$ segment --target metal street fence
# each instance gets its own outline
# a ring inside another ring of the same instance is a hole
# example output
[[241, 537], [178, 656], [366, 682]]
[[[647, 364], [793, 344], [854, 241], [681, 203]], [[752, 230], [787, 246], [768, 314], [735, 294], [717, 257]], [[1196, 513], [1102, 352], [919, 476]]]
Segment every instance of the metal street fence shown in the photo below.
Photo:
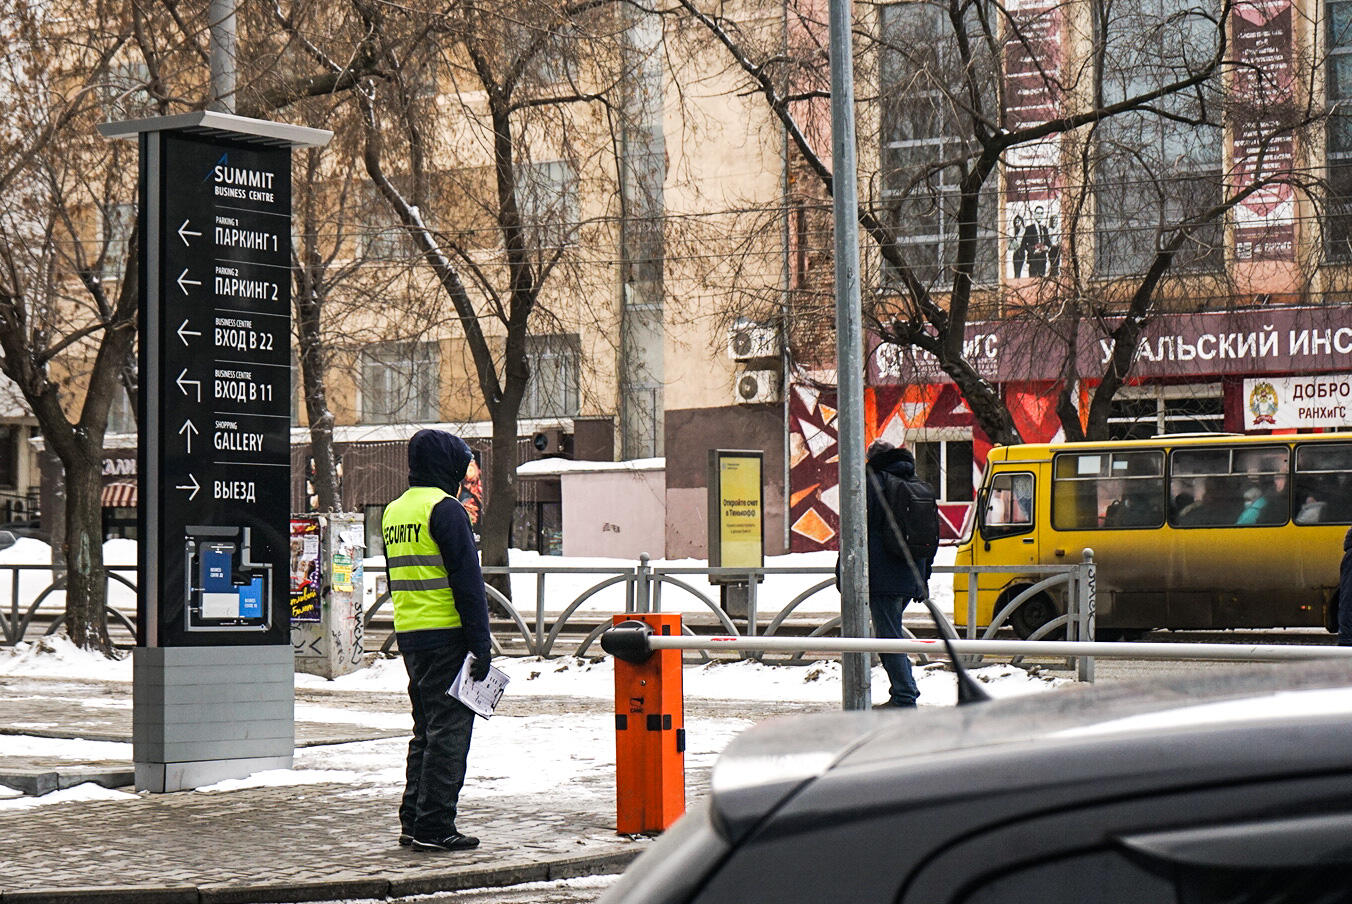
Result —
[[[686, 610], [681, 633], [692, 641], [684, 648], [708, 659], [710, 650], [735, 651], [745, 659], [778, 653], [787, 662], [799, 662], [808, 652], [878, 651], [879, 640], [841, 637], [834, 569], [827, 566], [777, 566], [749, 569], [653, 564], [645, 554], [634, 565], [539, 565], [483, 568], [485, 575], [533, 579], [534, 599], [518, 591], [525, 601], [519, 606], [490, 585], [487, 592], [511, 626], [498, 629], [493, 640], [497, 653], [509, 642], [515, 652], [544, 657], [557, 656], [566, 636], [571, 656], [586, 656], [616, 615]], [[966, 567], [935, 565], [930, 584], [956, 577], [967, 617], [959, 652], [970, 665], [985, 655], [1018, 662], [1029, 656], [1065, 658], [1080, 680], [1092, 681], [1094, 657], [1147, 658], [1192, 658], [1264, 659], [1317, 657], [1330, 647], [1321, 646], [1270, 656], [1268, 644], [1095, 643], [1096, 568], [1091, 550], [1085, 550], [1081, 563], [1055, 566]], [[0, 564], [0, 627], [5, 645], [19, 643], [37, 626], [50, 635], [64, 624], [64, 580], [46, 564]], [[998, 635], [1021, 605], [1050, 591], [1066, 601], [1066, 611], [1051, 619], [1025, 641], [999, 640]], [[1035, 579], [1001, 605], [985, 627], [977, 626], [978, 575], [1015, 573]], [[745, 613], [729, 614], [719, 597], [718, 583], [736, 583], [745, 589]], [[896, 650], [928, 658], [936, 654], [936, 641], [919, 640], [909, 631]], [[109, 587], [136, 591], [134, 566], [109, 566]], [[134, 604], [109, 605], [107, 616], [135, 636]], [[365, 609], [364, 626], [389, 615], [389, 593], [383, 589]], [[960, 637], [945, 613], [928, 604], [938, 632], [954, 640]], [[700, 639], [688, 622], [694, 614], [713, 619]], [[383, 585], [384, 567], [367, 564], [366, 579]], [[767, 606], [765, 581], [777, 579], [781, 585]], [[1049, 635], [1064, 630], [1067, 641], [1045, 641]], [[1231, 650], [1222, 657], [1199, 655], [1214, 649]], [[391, 651], [395, 638], [391, 632], [380, 649]], [[708, 627], [720, 633], [710, 642]]]
[[[44, 635], [52, 635], [65, 624], [64, 605], [65, 577], [54, 572], [51, 564], [2, 564], [0, 568], [0, 630], [3, 634], [3, 643], [12, 645], [23, 641], [27, 633], [37, 620], [39, 610], [46, 609], [43, 616], [59, 608], [61, 612], [48, 619], [42, 619]], [[137, 570], [134, 566], [107, 566], [109, 591], [118, 586], [128, 588], [134, 596], [136, 590], [135, 578]], [[110, 604], [106, 609], [108, 618], [122, 626], [135, 638], [134, 601], [130, 613]], [[4, 599], [3, 591], [8, 590], [8, 600]]]

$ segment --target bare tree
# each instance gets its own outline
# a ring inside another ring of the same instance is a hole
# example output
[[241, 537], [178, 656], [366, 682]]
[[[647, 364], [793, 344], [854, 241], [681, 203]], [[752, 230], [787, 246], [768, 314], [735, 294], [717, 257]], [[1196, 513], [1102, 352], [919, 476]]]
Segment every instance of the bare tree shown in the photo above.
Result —
[[[58, 4], [11, 2], [0, 13], [0, 25], [8, 50], [0, 75], [0, 120], [4, 146], [0, 180], [0, 368], [16, 384], [33, 411], [48, 444], [66, 470], [65, 537], [67, 628], [77, 645], [112, 653], [104, 616], [105, 574], [102, 555], [102, 444], [109, 408], [127, 372], [134, 340], [136, 292], [134, 262], [125, 255], [126, 236], [107, 230], [106, 184], [99, 176], [108, 158], [92, 128], [117, 83], [114, 64], [130, 36], [107, 18]], [[112, 275], [108, 264], [120, 257], [126, 270]], [[85, 245], [92, 231], [100, 239]], [[82, 385], [83, 394], [68, 391]]]
[[[390, 300], [395, 321], [402, 318], [406, 335], [439, 336], [452, 325], [472, 364], [480, 404], [492, 426], [491, 462], [487, 477], [486, 508], [479, 523], [485, 565], [505, 565], [516, 500], [518, 422], [530, 381], [532, 336], [553, 331], [550, 301], [577, 306], [588, 224], [579, 220], [578, 186], [582, 179], [614, 180], [609, 96], [616, 90], [614, 27], [605, 0], [558, 5], [524, 0], [449, 6], [417, 4], [394, 7], [354, 0], [350, 8], [361, 20], [365, 50], [380, 71], [359, 92], [365, 170], [413, 253], [411, 259], [437, 294], [413, 291], [408, 298]], [[343, 67], [343, 56], [314, 40], [300, 38], [335, 72]]]
[[[1018, 442], [1019, 432], [1000, 392], [964, 347], [969, 324], [978, 319], [1022, 319], [1062, 342], [1053, 352], [1066, 360], [1059, 413], [1069, 436], [1106, 435], [1108, 405], [1131, 371], [1139, 340], [1161, 302], [1199, 273], [1223, 268], [1226, 217], [1247, 199], [1276, 185], [1309, 190], [1287, 151], [1292, 136], [1323, 118], [1311, 102], [1314, 69], [1297, 61], [1282, 76], [1285, 90], [1274, 92], [1262, 67], [1233, 52], [1229, 37], [1236, 6], [1231, 0], [1181, 0], [1002, 3], [997, 0], [925, 0], [861, 8], [854, 35], [862, 122], [877, 117], [880, 150], [871, 169], [861, 172], [860, 224], [865, 248], [866, 321], [887, 342], [928, 354], [961, 391], [982, 430], [995, 442]], [[806, 175], [829, 197], [835, 177], [821, 129], [826, 88], [825, 30], [820, 4], [791, 4], [785, 34], [766, 34], [699, 0], [676, 0], [667, 10], [687, 28], [698, 26], [786, 131], [799, 190], [785, 201], [813, 208], [813, 193], [800, 188]], [[1105, 339], [1114, 350], [1099, 373], [1078, 373], [1075, 351], [1087, 332]], [[1219, 138], [1227, 121], [1248, 123], [1244, 155], [1222, 168]], [[1085, 429], [1074, 402], [1076, 380], [1098, 380]], [[1000, 236], [1002, 209], [1006, 231], [1019, 226], [1030, 240]], [[1251, 79], [1245, 90], [1224, 92], [1224, 82]], [[814, 286], [795, 285], [795, 295], [813, 302]], [[815, 248], [826, 254], [828, 232], [821, 231]], [[1124, 226], [1119, 238], [1104, 224]], [[1293, 76], [1305, 89], [1290, 90]]]
[[[88, 5], [11, 0], [0, 7], [0, 28], [8, 50], [0, 71], [0, 200], [0, 368], [22, 391], [65, 475], [64, 531], [57, 554], [66, 563], [66, 629], [76, 644], [112, 654], [105, 618], [106, 575], [102, 555], [102, 452], [109, 411], [121, 393], [136, 397], [135, 334], [138, 295], [134, 209], [136, 163], [134, 147], [100, 140], [94, 128], [100, 121], [161, 114], [204, 105], [206, 89], [205, 29], [193, 23], [173, 0]], [[318, 70], [308, 58], [292, 54], [286, 66], [244, 70], [266, 74], [244, 81], [249, 94], [240, 111], [254, 115], [351, 86], [365, 70], [357, 58], [342, 73]], [[288, 52], [263, 40], [247, 45], [251, 54], [277, 59]], [[271, 11], [257, 10], [245, 23], [256, 23]]]

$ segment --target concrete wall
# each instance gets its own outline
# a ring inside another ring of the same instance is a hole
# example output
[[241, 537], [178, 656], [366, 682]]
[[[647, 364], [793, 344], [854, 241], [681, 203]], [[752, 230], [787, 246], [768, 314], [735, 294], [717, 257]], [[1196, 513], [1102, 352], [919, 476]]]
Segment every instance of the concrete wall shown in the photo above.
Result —
[[637, 559], [642, 552], [654, 558], [665, 558], [665, 478], [662, 470], [605, 470], [562, 473], [561, 479], [564, 556], [599, 556]]
[[785, 553], [784, 530], [786, 506], [784, 492], [784, 434], [782, 405], [736, 405], [719, 408], [668, 411], [666, 417], [666, 550], [668, 558], [707, 558], [707, 484], [708, 452], [714, 448], [764, 451], [763, 470], [765, 519], [764, 526], [765, 555], [778, 555]]

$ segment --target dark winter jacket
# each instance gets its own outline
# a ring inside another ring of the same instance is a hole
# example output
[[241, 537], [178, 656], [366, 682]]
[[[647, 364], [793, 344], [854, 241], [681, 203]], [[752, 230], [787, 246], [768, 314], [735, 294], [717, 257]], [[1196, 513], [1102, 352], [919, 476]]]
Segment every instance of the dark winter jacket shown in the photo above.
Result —
[[462, 627], [445, 631], [402, 632], [398, 638], [400, 648], [406, 650], [435, 648], [446, 644], [451, 630], [463, 630], [469, 648], [479, 659], [488, 660], [491, 654], [488, 611], [481, 569], [469, 516], [455, 495], [472, 459], [472, 451], [459, 437], [444, 431], [424, 429], [417, 432], [408, 444], [409, 486], [429, 486], [438, 488], [451, 495], [432, 509], [429, 526], [431, 536], [439, 548]]
[[909, 449], [897, 448], [876, 454], [868, 462], [866, 468], [866, 500], [869, 567], [869, 590], [871, 598], [888, 597], [905, 597], [911, 599], [919, 599], [927, 595], [926, 586], [932, 569], [932, 560], [917, 562], [914, 569], [905, 559], [890, 555], [883, 544], [884, 533], [892, 529], [877, 491], [883, 488], [883, 479], [879, 477], [875, 488], [874, 472], [883, 472], [903, 478], [913, 477], [915, 473], [915, 460]]

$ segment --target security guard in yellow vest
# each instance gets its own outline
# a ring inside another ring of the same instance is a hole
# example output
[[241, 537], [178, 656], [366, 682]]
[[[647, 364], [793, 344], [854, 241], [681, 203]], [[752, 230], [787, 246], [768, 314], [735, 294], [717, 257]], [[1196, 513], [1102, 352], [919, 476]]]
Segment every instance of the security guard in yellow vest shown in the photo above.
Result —
[[491, 643], [484, 585], [469, 517], [455, 495], [473, 455], [463, 440], [445, 431], [421, 430], [408, 442], [409, 489], [385, 508], [382, 526], [397, 641], [407, 670], [414, 728], [407, 756], [406, 786], [400, 808], [400, 844], [427, 851], [452, 851], [477, 847], [478, 839], [459, 832], [456, 826], [458, 799], [464, 780], [475, 713], [445, 692], [472, 652], [471, 677], [486, 678], [491, 657]]

